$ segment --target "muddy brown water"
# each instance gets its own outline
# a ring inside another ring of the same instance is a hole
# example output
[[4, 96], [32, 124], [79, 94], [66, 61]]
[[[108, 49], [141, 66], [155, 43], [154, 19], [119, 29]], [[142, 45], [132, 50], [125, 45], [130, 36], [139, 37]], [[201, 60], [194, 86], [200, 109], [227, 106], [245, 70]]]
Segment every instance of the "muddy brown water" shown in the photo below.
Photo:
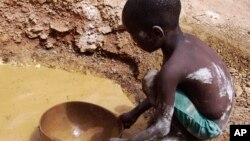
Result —
[[[55, 105], [68, 101], [83, 101], [96, 104], [106, 108], [117, 115], [130, 110], [134, 105], [123, 92], [121, 87], [117, 84], [108, 79], [102, 78], [88, 74], [84, 75], [79, 73], [74, 73], [56, 69], [52, 69], [41, 67], [19, 67], [8, 65], [0, 65], [0, 98], [1, 100], [0, 105], [1, 109], [0, 116], [0, 141], [39, 141], [40, 137], [37, 129], [39, 125], [39, 121], [41, 116], [46, 110]], [[129, 130], [125, 130], [123, 133], [123, 137], [128, 137], [145, 127], [145, 120], [141, 117], [134, 126]]]

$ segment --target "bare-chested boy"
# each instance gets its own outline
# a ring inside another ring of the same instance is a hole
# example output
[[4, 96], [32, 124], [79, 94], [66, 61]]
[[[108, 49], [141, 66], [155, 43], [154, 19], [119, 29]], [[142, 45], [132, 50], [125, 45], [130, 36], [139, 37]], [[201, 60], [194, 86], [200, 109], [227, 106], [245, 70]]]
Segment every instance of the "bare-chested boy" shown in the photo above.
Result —
[[224, 63], [213, 50], [196, 37], [182, 32], [179, 26], [179, 17], [181, 9], [180, 0], [128, 0], [123, 10], [122, 20], [127, 30], [139, 47], [146, 51], [152, 52], [160, 48], [164, 55], [164, 61], [161, 70], [158, 72], [154, 70], [149, 71], [145, 76], [143, 82], [143, 89], [148, 98], [131, 111], [120, 116], [120, 118], [125, 128], [129, 128], [137, 119], [143, 113], [151, 107], [155, 108], [156, 121], [147, 128], [129, 139], [111, 138], [112, 141], [145, 141], [153, 137], [163, 139], [170, 131], [170, 127], [173, 115], [175, 116], [188, 132], [197, 138], [202, 139], [208, 139], [216, 137], [220, 135], [225, 126], [232, 109], [232, 103], [234, 96], [234, 91], [232, 81], [229, 73]]

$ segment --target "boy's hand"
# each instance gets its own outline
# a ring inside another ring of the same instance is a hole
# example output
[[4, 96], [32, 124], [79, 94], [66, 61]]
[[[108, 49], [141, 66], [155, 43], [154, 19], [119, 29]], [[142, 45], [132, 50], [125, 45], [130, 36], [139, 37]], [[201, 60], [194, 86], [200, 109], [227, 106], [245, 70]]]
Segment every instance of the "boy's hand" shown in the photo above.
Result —
[[119, 116], [119, 119], [122, 123], [124, 128], [127, 129], [131, 127], [131, 125], [133, 125], [136, 121], [137, 119], [132, 116], [131, 112], [127, 112], [129, 113], [125, 113]]
[[116, 138], [111, 138], [107, 141], [128, 141], [128, 139]]

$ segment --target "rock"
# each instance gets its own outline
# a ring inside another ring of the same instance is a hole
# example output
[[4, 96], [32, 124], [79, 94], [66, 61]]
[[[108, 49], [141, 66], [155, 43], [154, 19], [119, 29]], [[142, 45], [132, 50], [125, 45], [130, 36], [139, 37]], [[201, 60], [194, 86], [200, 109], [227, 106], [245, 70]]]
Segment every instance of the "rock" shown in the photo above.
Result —
[[46, 2], [48, 0], [29, 0], [33, 3], [38, 3], [42, 4]]
[[3, 59], [0, 57], [0, 65], [3, 65], [4, 63]]
[[22, 7], [21, 10], [21, 12], [26, 13], [27, 13], [31, 11], [26, 7]]
[[236, 97], [240, 97], [242, 95], [243, 91], [240, 85], [235, 85]]
[[101, 27], [98, 29], [101, 33], [105, 34], [109, 34], [108, 33], [112, 32], [112, 30], [110, 26], [103, 26], [105, 27]]
[[27, 37], [31, 39], [34, 39], [38, 37], [39, 35], [38, 34], [34, 34], [34, 33], [28, 30], [26, 31], [25, 32]]
[[94, 52], [97, 48], [98, 47], [94, 44], [89, 44], [84, 41], [81, 39], [80, 39], [76, 41], [75, 44], [79, 49], [81, 53], [90, 52]]
[[76, 1], [74, 0], [64, 0], [69, 3], [74, 3]]
[[238, 71], [235, 69], [230, 67], [229, 70], [230, 73], [236, 73]]
[[76, 28], [76, 33], [79, 33], [77, 34], [82, 35], [83, 34], [83, 30], [82, 27], [78, 26]]
[[94, 6], [98, 6], [98, 0], [90, 0], [90, 3], [94, 5]]
[[48, 38], [48, 34], [46, 33], [42, 33], [39, 35], [40, 39], [45, 40]]
[[38, 3], [42, 4], [46, 2], [46, 0], [37, 0], [38, 2]]
[[3, 8], [4, 7], [4, 3], [2, 1], [0, 4], [0, 8]]
[[92, 20], [96, 22], [100, 22], [101, 18], [100, 11], [94, 6], [93, 5], [86, 2], [82, 2], [79, 4], [81, 4], [80, 6], [84, 15], [85, 18], [91, 21], [92, 21]]
[[67, 26], [63, 23], [57, 23], [59, 22], [55, 23], [50, 23], [50, 27], [51, 29], [60, 33], [64, 33], [69, 31], [71, 30], [67, 27], [69, 26]]
[[246, 104], [247, 100], [244, 98], [240, 97], [236, 99], [236, 100], [240, 106], [243, 106], [245, 102]]
[[10, 40], [10, 36], [7, 34], [0, 34], [0, 41], [1, 43], [5, 43], [9, 41]]
[[52, 3], [50, 2], [56, 3], [59, 1], [57, 0], [47, 0], [48, 3]]
[[103, 0], [104, 5], [105, 5], [115, 8], [113, 7], [118, 7], [122, 5], [123, 7], [124, 3], [125, 2], [127, 1], [113, 0]]
[[34, 26], [36, 27], [28, 28], [25, 32], [28, 38], [33, 39], [38, 37], [40, 32], [44, 30], [45, 29], [41, 26]]
[[92, 53], [93, 52], [97, 49], [97, 46], [94, 44], [91, 45], [83, 46], [80, 48], [80, 51], [81, 53], [90, 52]]
[[87, 27], [90, 29], [94, 29], [95, 27], [95, 25], [91, 24], [90, 23]]
[[21, 33], [16, 33], [13, 37], [14, 42], [19, 44], [19, 42], [20, 44], [22, 40]]
[[84, 53], [85, 52], [93, 52], [97, 49], [97, 45], [102, 42], [103, 38], [103, 36], [95, 34], [90, 34], [90, 35], [87, 33], [85, 33], [85, 34], [76, 39], [75, 44], [80, 50], [80, 52]]
[[44, 47], [47, 49], [51, 49], [54, 48], [54, 44], [56, 43], [56, 40], [52, 38], [48, 38], [45, 43]]
[[250, 75], [249, 76], [248, 74], [247, 79], [250, 80]]
[[250, 82], [249, 80], [246, 84], [247, 87], [250, 87]]
[[37, 24], [38, 17], [34, 14], [31, 14], [29, 17], [29, 21], [33, 24]]
[[4, 16], [7, 22], [11, 22], [15, 20], [15, 18], [12, 14], [6, 13]]
[[27, 30], [29, 30], [34, 33], [38, 33], [44, 30], [45, 29], [41, 26], [36, 26], [34, 27]]
[[100, 35], [99, 34], [96, 38], [96, 42], [103, 42], [104, 41], [104, 37]]
[[244, 87], [244, 91], [247, 92], [245, 93], [249, 95], [250, 93], [250, 87]]
[[242, 73], [242, 76], [243, 78], [247, 78], [247, 74], [246, 73]]

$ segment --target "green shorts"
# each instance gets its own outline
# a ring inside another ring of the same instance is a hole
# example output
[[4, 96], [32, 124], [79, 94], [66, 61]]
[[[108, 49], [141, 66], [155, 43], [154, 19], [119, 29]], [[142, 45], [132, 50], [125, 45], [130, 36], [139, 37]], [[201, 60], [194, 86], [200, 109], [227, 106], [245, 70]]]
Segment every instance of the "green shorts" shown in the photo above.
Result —
[[218, 136], [221, 134], [221, 130], [217, 124], [213, 121], [208, 119], [199, 113], [197, 109], [196, 109], [194, 105], [191, 101], [182, 91], [178, 90], [176, 93], [175, 99], [174, 114], [174, 115], [187, 130], [189, 132], [194, 136], [200, 139], [210, 139]]

